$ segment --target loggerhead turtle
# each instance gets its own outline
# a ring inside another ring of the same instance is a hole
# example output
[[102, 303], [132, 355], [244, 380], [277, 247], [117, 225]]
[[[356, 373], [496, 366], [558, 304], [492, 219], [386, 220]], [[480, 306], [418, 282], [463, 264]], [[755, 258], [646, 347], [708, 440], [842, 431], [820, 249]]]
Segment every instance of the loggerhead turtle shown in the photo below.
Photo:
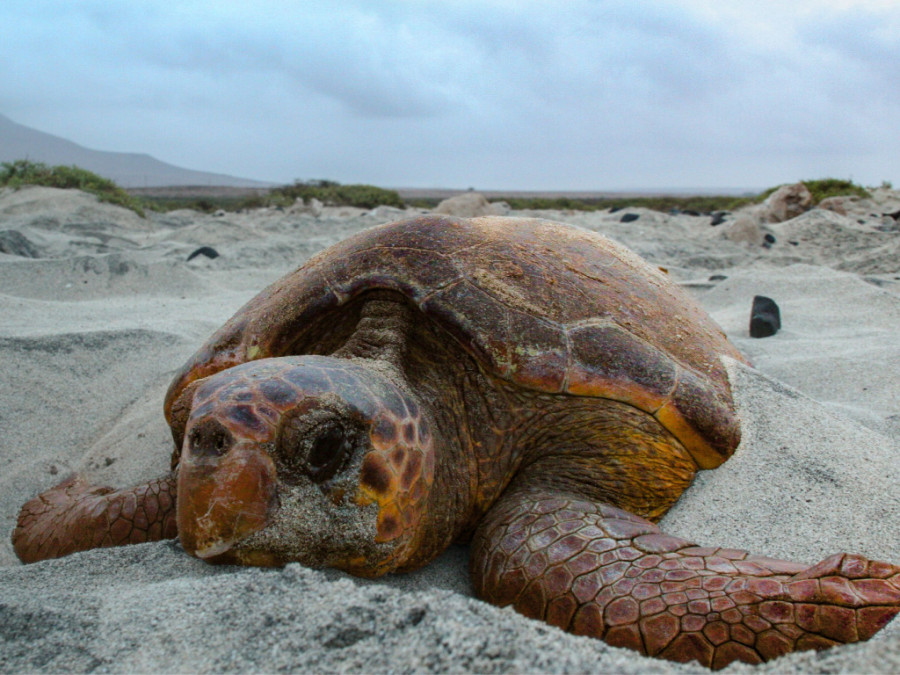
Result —
[[598, 235], [547, 221], [488, 217], [469, 220], [428, 216], [371, 228], [323, 252], [255, 297], [221, 328], [177, 374], [166, 396], [165, 413], [175, 441], [171, 474], [147, 484], [121, 490], [92, 487], [72, 478], [25, 504], [12, 538], [17, 553], [26, 563], [90, 548], [179, 536], [185, 551], [211, 562], [277, 566], [291, 560], [368, 577], [421, 567], [455, 541], [471, 541], [471, 575], [479, 597], [565, 629], [660, 657], [721, 667], [734, 660], [758, 662], [787, 652], [867, 639], [900, 610], [900, 568], [851, 555], [836, 555], [812, 567], [754, 556], [734, 549], [703, 547], [663, 533], [655, 524], [690, 483], [697, 469], [717, 467], [736, 449], [740, 432], [721, 356], [744, 360], [703, 310], [661, 273], [624, 248]]

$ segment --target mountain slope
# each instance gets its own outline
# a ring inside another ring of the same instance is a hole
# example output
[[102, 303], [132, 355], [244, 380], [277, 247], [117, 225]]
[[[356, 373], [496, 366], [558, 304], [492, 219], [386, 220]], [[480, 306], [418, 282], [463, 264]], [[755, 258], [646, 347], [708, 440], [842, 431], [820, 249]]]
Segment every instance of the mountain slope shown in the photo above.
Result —
[[54, 165], [76, 165], [113, 180], [123, 187], [141, 187], [199, 185], [208, 185], [238, 187], [268, 187], [267, 183], [220, 174], [191, 170], [165, 163], [147, 154], [111, 152], [89, 149], [60, 137], [39, 131], [17, 123], [0, 114], [0, 162], [8, 162], [18, 159], [28, 159]]

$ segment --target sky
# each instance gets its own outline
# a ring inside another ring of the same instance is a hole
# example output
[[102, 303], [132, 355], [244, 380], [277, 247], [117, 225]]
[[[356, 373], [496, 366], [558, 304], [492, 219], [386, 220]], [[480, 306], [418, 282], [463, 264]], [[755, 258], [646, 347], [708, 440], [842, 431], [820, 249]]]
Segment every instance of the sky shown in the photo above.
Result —
[[849, 178], [865, 185], [900, 184], [900, 3], [896, 0], [555, 0], [373, 2], [318, 1], [1, 0], [0, 5], [0, 112], [17, 122], [98, 150], [147, 153], [175, 165], [279, 183], [320, 178], [393, 187], [439, 187], [524, 190], [587, 190], [755, 188], [821, 177]]

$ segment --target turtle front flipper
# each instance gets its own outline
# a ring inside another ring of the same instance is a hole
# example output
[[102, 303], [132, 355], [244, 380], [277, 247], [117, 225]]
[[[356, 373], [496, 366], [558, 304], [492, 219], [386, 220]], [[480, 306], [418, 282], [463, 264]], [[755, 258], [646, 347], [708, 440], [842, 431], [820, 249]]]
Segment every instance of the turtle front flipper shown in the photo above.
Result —
[[523, 487], [509, 490], [489, 512], [474, 535], [471, 565], [474, 588], [480, 597], [499, 606], [512, 605], [519, 612], [578, 634], [588, 635], [653, 656], [684, 662], [694, 660], [715, 669], [737, 660], [756, 664], [796, 650], [817, 649], [870, 638], [900, 610], [900, 568], [853, 555], [835, 555], [812, 567], [750, 555], [741, 550], [699, 547], [688, 541], [664, 534], [656, 525], [626, 511], [554, 489]]
[[88, 485], [84, 480], [74, 475], [29, 501], [22, 507], [12, 537], [13, 547], [19, 558], [26, 563], [64, 556], [76, 552], [95, 548], [147, 542], [177, 536], [175, 512], [176, 483], [174, 473], [137, 486], [119, 490]]

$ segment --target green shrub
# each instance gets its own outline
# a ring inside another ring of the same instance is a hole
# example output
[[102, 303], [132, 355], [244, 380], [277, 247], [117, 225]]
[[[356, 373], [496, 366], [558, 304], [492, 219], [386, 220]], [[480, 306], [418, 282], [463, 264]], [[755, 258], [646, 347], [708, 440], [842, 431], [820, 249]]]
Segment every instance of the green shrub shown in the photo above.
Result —
[[[824, 179], [808, 180], [801, 181], [811, 193], [814, 205], [829, 197], [838, 196], [858, 196], [864, 198], [870, 198], [870, 194], [865, 188], [848, 180], [829, 178]], [[757, 201], [762, 202], [783, 185], [779, 185], [768, 189], [758, 196]]]
[[24, 185], [34, 185], [66, 189], [78, 189], [96, 195], [101, 201], [129, 208], [142, 217], [146, 217], [141, 202], [128, 194], [113, 181], [76, 166], [67, 166], [63, 165], [49, 166], [43, 163], [26, 160], [16, 160], [0, 165], [0, 186], [7, 186], [17, 189]]
[[825, 179], [803, 181], [813, 196], [814, 205], [829, 197], [838, 196], [857, 196], [863, 198], [869, 198], [871, 195], [865, 188], [848, 180], [827, 178]]
[[493, 201], [506, 201], [513, 210], [538, 209], [594, 211], [608, 209], [645, 208], [663, 212], [680, 211], [690, 211], [706, 214], [716, 211], [730, 211], [753, 202], [753, 198], [728, 196], [693, 196], [687, 197], [665, 196], [648, 197], [598, 198], [572, 198], [568, 197], [548, 198], [496, 197]]
[[298, 180], [292, 185], [275, 188], [269, 192], [269, 197], [272, 203], [286, 206], [292, 204], [298, 199], [302, 199], [304, 203], [308, 203], [311, 199], [317, 199], [327, 206], [350, 206], [369, 209], [382, 205], [404, 208], [404, 203], [397, 192], [369, 185], [358, 184], [350, 185], [342, 185], [336, 182], [328, 180], [313, 180], [304, 182]]

